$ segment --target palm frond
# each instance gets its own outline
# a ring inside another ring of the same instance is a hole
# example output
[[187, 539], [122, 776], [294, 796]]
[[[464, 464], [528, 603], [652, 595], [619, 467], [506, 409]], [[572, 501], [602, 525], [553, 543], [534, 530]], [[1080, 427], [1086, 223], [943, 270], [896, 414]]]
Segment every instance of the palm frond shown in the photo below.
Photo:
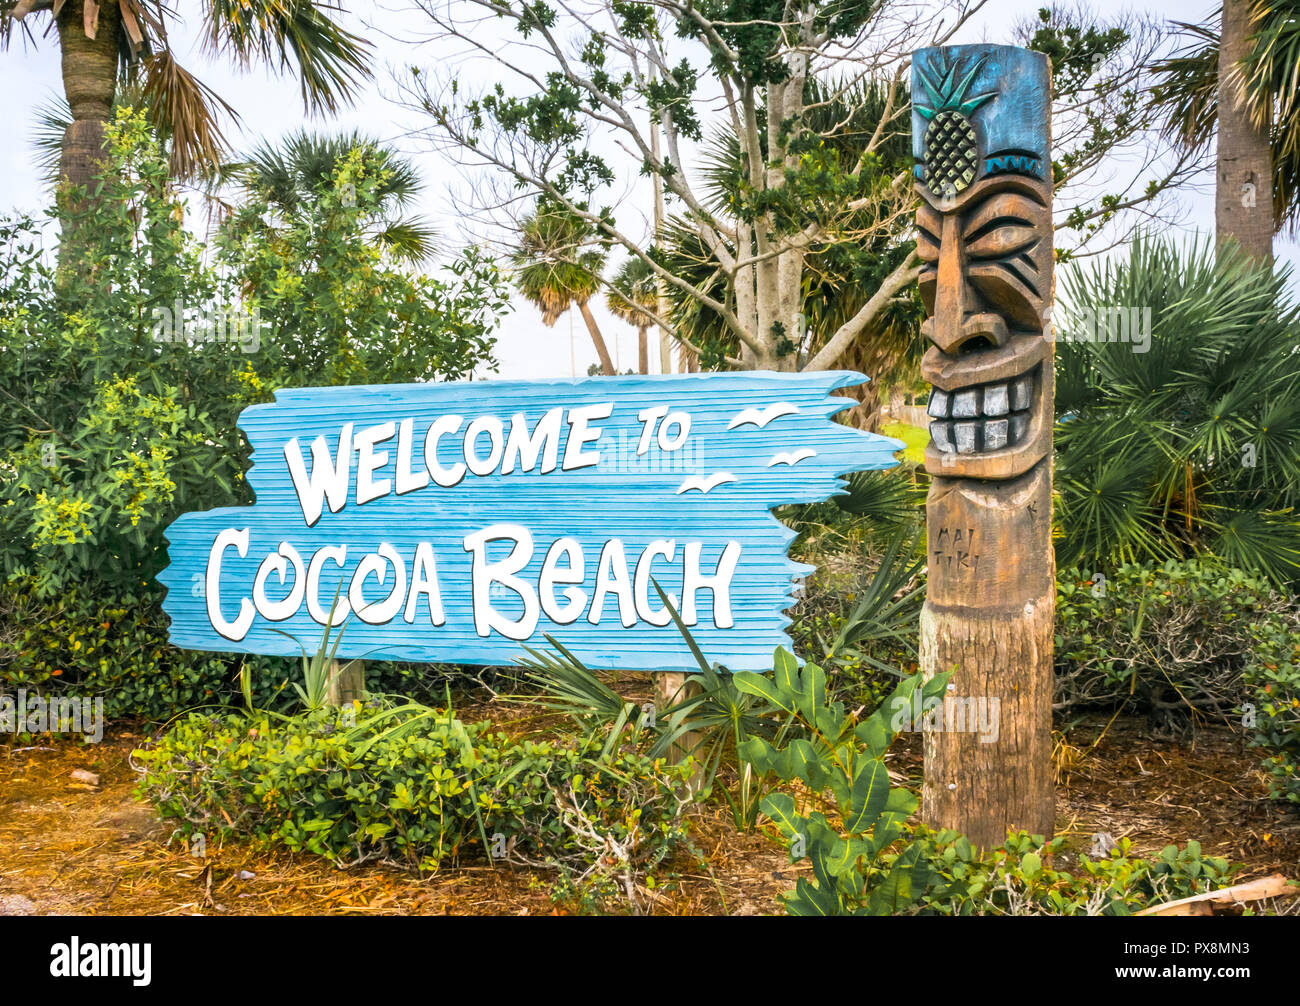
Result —
[[176, 178], [195, 178], [210, 174], [224, 159], [230, 148], [221, 128], [221, 118], [226, 115], [234, 122], [240, 121], [234, 108], [175, 61], [169, 49], [163, 49], [141, 62], [141, 92], [145, 111], [151, 124], [170, 143], [170, 170]]
[[331, 16], [344, 10], [337, 5], [309, 0], [209, 0], [206, 15], [206, 43], [211, 51], [228, 54], [245, 67], [258, 60], [273, 69], [289, 69], [295, 63], [305, 110], [336, 114], [342, 104], [352, 103], [359, 83], [371, 79], [371, 42], [347, 31]]

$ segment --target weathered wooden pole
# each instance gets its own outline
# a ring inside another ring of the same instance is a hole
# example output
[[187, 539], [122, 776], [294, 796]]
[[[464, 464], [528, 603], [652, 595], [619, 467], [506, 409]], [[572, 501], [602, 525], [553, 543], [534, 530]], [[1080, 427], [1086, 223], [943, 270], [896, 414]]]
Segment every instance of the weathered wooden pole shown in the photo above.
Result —
[[365, 698], [365, 681], [364, 662], [359, 659], [349, 661], [330, 661], [330, 677], [327, 689], [327, 704], [337, 708]]
[[932, 386], [929, 408], [931, 441], [924, 460], [933, 480], [927, 501], [928, 593], [921, 617], [920, 656], [924, 675], [954, 670], [945, 704], [926, 724], [923, 817], [930, 825], [960, 829], [978, 846], [999, 846], [1012, 828], [1049, 836], [1055, 824], [1050, 752], [1055, 575], [1051, 536], [1052, 437], [1054, 376], [1051, 307], [1053, 290], [1052, 183], [1050, 148], [1050, 64], [1043, 54], [1009, 46], [971, 45], [920, 50], [912, 59], [913, 143], [916, 164], [918, 253], [924, 264], [919, 287], [928, 316], [922, 330], [931, 343], [921, 369]]

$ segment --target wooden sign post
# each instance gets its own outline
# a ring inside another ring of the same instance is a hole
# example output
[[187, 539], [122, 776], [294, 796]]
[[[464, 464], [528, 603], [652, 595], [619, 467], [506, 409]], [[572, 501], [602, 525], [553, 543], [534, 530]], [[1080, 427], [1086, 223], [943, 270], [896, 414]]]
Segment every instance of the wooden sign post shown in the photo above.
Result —
[[[790, 644], [785, 628], [795, 578], [810, 571], [785, 554], [793, 533], [770, 512], [776, 505], [822, 500], [841, 489], [845, 472], [893, 466], [900, 442], [833, 423], [830, 417], [853, 402], [829, 392], [865, 379], [848, 371], [793, 374], [752, 372], [549, 381], [504, 381], [280, 390], [274, 402], [247, 408], [238, 420], [253, 449], [249, 480], [256, 503], [181, 516], [167, 530], [171, 564], [162, 572], [172, 642], [186, 648], [292, 656], [315, 652], [336, 597], [335, 626], [347, 622], [336, 658], [504, 665], [552, 637], [593, 668], [689, 673], [698, 666], [653, 585], [662, 586], [705, 654], [733, 670], [770, 670], [774, 648]], [[360, 688], [345, 675], [336, 683], [339, 702]]]
[[1045, 55], [1016, 47], [971, 45], [920, 50], [912, 63], [913, 143], [916, 165], [918, 253], [924, 264], [919, 286], [928, 316], [922, 330], [931, 343], [921, 370], [933, 387], [928, 407], [931, 439], [924, 461], [933, 479], [927, 502], [928, 594], [921, 618], [921, 667], [926, 676], [955, 669], [948, 696], [926, 729], [923, 816], [932, 826], [958, 828], [979, 846], [1001, 846], [1009, 827], [1050, 836], [1055, 820], [1050, 758], [1055, 574], [1051, 535], [1052, 442], [1054, 375], [1050, 313], [1053, 291], [1052, 169], [1050, 155], [1050, 67]]

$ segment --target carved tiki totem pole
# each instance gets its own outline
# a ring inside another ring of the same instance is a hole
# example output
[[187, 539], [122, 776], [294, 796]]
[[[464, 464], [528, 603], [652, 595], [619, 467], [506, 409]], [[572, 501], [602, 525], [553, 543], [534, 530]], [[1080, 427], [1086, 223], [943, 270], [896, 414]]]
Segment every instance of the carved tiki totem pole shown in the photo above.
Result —
[[921, 668], [927, 676], [954, 669], [943, 712], [925, 733], [924, 820], [933, 826], [959, 828], [977, 845], [1000, 847], [1010, 827], [1050, 836], [1055, 821], [1050, 755], [1055, 573], [1051, 537], [1052, 439], [1054, 380], [1050, 309], [1053, 291], [1052, 175], [1049, 148], [1050, 67], [1046, 55], [1010, 46], [967, 45], [915, 52], [912, 72], [913, 142], [920, 207], [916, 217], [927, 348], [921, 371], [933, 387], [928, 406], [931, 440], [924, 459], [933, 482], [927, 499], [928, 593], [921, 617]]

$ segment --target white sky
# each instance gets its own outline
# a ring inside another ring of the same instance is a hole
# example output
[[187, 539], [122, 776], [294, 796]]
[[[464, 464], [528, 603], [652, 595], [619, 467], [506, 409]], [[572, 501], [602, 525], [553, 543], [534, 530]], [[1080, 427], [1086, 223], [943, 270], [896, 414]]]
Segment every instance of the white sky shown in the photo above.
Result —
[[[466, 239], [450, 195], [462, 173], [441, 154], [417, 145], [406, 136], [418, 121], [396, 103], [392, 71], [411, 66], [435, 67], [448, 56], [431, 43], [409, 44], [406, 40], [427, 33], [423, 15], [400, 0], [385, 0], [383, 6], [343, 1], [353, 12], [354, 30], [375, 41], [379, 53], [375, 79], [354, 105], [333, 121], [308, 121], [310, 128], [342, 131], [354, 128], [394, 144], [415, 161], [427, 185], [420, 211], [437, 224], [443, 248], [453, 249]], [[39, 45], [34, 49], [18, 41], [0, 57], [0, 92], [11, 96], [0, 108], [0, 177], [4, 182], [0, 211], [41, 209], [47, 202], [30, 144], [34, 109], [62, 90], [57, 45], [38, 36], [50, 22], [47, 13], [33, 18]], [[227, 131], [239, 150], [249, 148], [262, 138], [276, 138], [305, 125], [297, 83], [292, 77], [277, 78], [257, 69], [245, 75], [199, 51], [194, 30], [200, 5], [191, 0], [174, 4], [188, 20], [172, 31], [180, 62], [237, 108], [243, 122]], [[501, 377], [565, 377], [584, 373], [597, 358], [577, 310], [548, 329], [531, 306], [519, 301], [498, 332], [497, 355]], [[1042, 7], [1042, 0], [993, 0], [957, 41], [1008, 41], [1011, 25]], [[1213, 0], [1161, 0], [1141, 5], [1115, 0], [1094, 0], [1089, 6], [1101, 13], [1143, 9], [1170, 19], [1197, 21], [1214, 5]], [[610, 315], [601, 302], [593, 308], [620, 371], [636, 365], [636, 330]], [[1179, 196], [1188, 229], [1213, 230], [1212, 176], [1206, 175], [1201, 190]], [[1275, 246], [1279, 259], [1295, 263], [1300, 257], [1295, 243], [1279, 237]], [[486, 61], [473, 68], [492, 81], [492, 62]], [[659, 367], [652, 334], [651, 369]], [[612, 262], [622, 257], [616, 250]]]

